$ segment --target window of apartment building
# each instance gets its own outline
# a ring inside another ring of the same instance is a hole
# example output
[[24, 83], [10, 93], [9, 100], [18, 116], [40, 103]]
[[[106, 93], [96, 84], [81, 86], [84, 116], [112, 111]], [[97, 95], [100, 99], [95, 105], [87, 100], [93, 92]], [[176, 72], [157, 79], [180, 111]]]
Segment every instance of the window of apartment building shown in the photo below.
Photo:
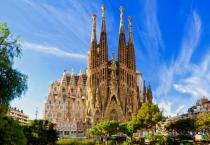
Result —
[[52, 117], [52, 114], [50, 113], [48, 113], [48, 117]]
[[64, 135], [69, 135], [69, 131], [64, 131]]

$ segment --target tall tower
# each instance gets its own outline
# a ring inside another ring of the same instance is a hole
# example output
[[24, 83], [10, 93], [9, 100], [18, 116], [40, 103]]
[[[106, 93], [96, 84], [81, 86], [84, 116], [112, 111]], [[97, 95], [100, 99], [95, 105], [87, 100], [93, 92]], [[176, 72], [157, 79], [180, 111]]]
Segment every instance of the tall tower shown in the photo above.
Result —
[[122, 65], [127, 65], [126, 58], [127, 60], [126, 54], [127, 56], [126, 43], [125, 33], [124, 26], [124, 16], [123, 11], [124, 13], [124, 8], [122, 5], [120, 8], [120, 22], [119, 35], [118, 50], [118, 56], [119, 64]]
[[103, 116], [105, 108], [105, 104], [107, 103], [108, 99], [107, 100], [108, 92], [108, 45], [107, 41], [106, 22], [106, 16], [105, 12], [106, 8], [105, 6], [102, 6], [102, 20], [100, 38], [99, 44], [97, 44], [96, 37], [95, 39], [96, 33], [95, 28], [96, 22], [94, 18], [96, 17], [94, 14], [93, 21], [93, 28], [92, 33], [91, 46], [88, 60], [91, 62], [90, 60], [97, 61], [92, 63], [94, 67], [90, 67], [92, 66], [90, 64], [87, 71], [88, 79], [88, 84], [87, 88], [88, 92], [88, 101], [89, 110], [90, 108], [88, 115], [91, 116], [91, 122], [95, 122], [100, 121], [99, 119]]
[[102, 9], [102, 20], [101, 31], [100, 38], [100, 42], [99, 47], [100, 45], [100, 52], [99, 50], [100, 56], [99, 54], [100, 58], [99, 58], [100, 60], [100, 64], [107, 64], [108, 62], [108, 49], [107, 40], [106, 25], [106, 21], [105, 12], [106, 8], [103, 4]]
[[92, 16], [92, 31], [91, 38], [90, 51], [90, 55], [89, 53], [90, 57], [89, 55], [90, 60], [89, 63], [90, 61], [89, 66], [91, 68], [95, 68], [97, 65], [97, 54], [96, 56], [97, 52], [97, 46], [96, 31], [96, 16], [94, 13]]
[[128, 17], [129, 31], [128, 46], [128, 67], [134, 71], [136, 71], [135, 57], [134, 46], [133, 38], [132, 29], [132, 17], [130, 16]]

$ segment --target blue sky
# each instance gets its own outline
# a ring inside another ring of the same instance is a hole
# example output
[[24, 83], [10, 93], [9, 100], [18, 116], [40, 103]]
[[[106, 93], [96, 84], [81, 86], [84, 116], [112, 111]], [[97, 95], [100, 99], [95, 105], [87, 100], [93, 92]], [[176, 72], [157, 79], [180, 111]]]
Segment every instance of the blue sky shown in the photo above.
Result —
[[155, 102], [159, 104], [165, 115], [173, 115], [186, 112], [187, 108], [195, 103], [197, 99], [203, 96], [210, 98], [210, 35], [210, 19], [209, 0], [195, 1], [197, 0], [177, 0], [173, 1], [163, 0], [134, 0], [130, 1], [126, 0], [99, 1], [87, 0], [61, 0], [57, 1], [43, 0], [8, 0], [1, 2], [0, 9], [0, 22], [6, 22], [15, 36], [21, 36], [22, 42], [22, 58], [15, 61], [15, 67], [22, 72], [28, 75], [28, 91], [19, 99], [14, 100], [11, 105], [21, 109], [33, 119], [35, 116], [36, 107], [38, 107], [38, 116], [40, 119], [43, 115], [44, 102], [47, 95], [49, 83], [59, 78], [65, 68], [69, 73], [72, 68], [78, 73], [81, 67], [84, 73], [87, 64], [87, 60], [86, 56], [89, 49], [90, 38], [91, 34], [91, 15], [96, 12], [97, 18], [97, 38], [99, 41], [99, 36], [101, 24], [101, 8], [102, 4], [106, 5], [106, 13], [109, 50], [109, 58], [112, 52], [117, 53], [119, 22], [119, 6], [122, 5], [126, 8], [124, 12], [125, 18], [126, 34], [128, 34], [127, 27], [127, 18], [130, 14], [133, 18], [133, 31], [135, 46], [137, 69], [143, 73], [143, 79], [151, 83]]

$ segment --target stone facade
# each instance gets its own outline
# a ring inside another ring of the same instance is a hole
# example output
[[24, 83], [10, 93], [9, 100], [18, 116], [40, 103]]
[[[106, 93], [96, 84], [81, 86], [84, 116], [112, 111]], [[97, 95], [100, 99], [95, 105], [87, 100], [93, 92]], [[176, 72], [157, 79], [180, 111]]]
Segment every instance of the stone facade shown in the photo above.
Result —
[[87, 77], [80, 71], [80, 75], [74, 75], [73, 69], [71, 74], [66, 74], [66, 70], [64, 70], [63, 74], [60, 80], [58, 80], [52, 83], [49, 87], [49, 93], [47, 99], [45, 103], [45, 107], [44, 118], [53, 122], [56, 123], [56, 127], [59, 132], [60, 132], [61, 136], [64, 136], [75, 135], [81, 132], [83, 132], [84, 126], [85, 106], [87, 98], [86, 94], [86, 83]]
[[116, 120], [120, 122], [126, 121], [131, 119], [131, 116], [137, 112], [143, 102], [147, 101], [152, 102], [152, 93], [150, 85], [147, 88], [142, 81], [142, 74], [137, 72], [136, 65], [132, 27], [132, 19], [130, 15], [128, 18], [128, 29], [129, 33], [128, 37], [128, 41], [126, 41], [124, 22], [124, 13], [123, 15], [124, 8], [120, 6], [120, 26], [118, 48], [118, 60], [115, 59], [115, 53], [112, 54], [112, 59], [108, 61], [108, 47], [106, 27], [105, 7], [102, 5], [102, 22], [99, 43], [96, 38], [96, 15], [92, 15], [92, 30], [90, 46], [88, 57], [88, 66], [85, 74], [74, 75], [73, 70], [71, 75], [66, 74], [65, 70], [61, 79], [51, 84], [45, 107], [45, 118], [57, 123], [58, 130], [70, 130], [74, 132], [78, 131], [83, 128], [87, 128], [101, 121], [112, 120]]

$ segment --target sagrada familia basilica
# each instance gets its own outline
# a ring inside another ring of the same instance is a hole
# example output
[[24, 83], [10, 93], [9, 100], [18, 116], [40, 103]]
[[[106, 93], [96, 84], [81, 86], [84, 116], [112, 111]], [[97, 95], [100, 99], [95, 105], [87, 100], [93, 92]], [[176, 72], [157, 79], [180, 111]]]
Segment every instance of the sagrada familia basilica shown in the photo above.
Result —
[[147, 88], [142, 81], [142, 74], [136, 71], [136, 65], [132, 27], [132, 17], [128, 16], [128, 40], [126, 41], [124, 22], [124, 13], [123, 15], [124, 8], [120, 6], [120, 22], [118, 48], [118, 60], [114, 59], [116, 55], [112, 54], [112, 59], [108, 61], [108, 47], [106, 25], [105, 6], [102, 6], [102, 17], [100, 37], [98, 42], [96, 38], [96, 15], [92, 15], [92, 30], [90, 46], [88, 57], [88, 67], [84, 75], [81, 70], [77, 76], [72, 69], [71, 74], [67, 74], [65, 69], [62, 76], [59, 80], [55, 81], [50, 85], [48, 95], [45, 104], [44, 118], [56, 123], [57, 129], [62, 136], [68, 136], [82, 133], [87, 129], [101, 121], [114, 120], [121, 122], [127, 121], [131, 119], [131, 116], [137, 112], [143, 102], [147, 101], [152, 102], [152, 92], [149, 84]]

